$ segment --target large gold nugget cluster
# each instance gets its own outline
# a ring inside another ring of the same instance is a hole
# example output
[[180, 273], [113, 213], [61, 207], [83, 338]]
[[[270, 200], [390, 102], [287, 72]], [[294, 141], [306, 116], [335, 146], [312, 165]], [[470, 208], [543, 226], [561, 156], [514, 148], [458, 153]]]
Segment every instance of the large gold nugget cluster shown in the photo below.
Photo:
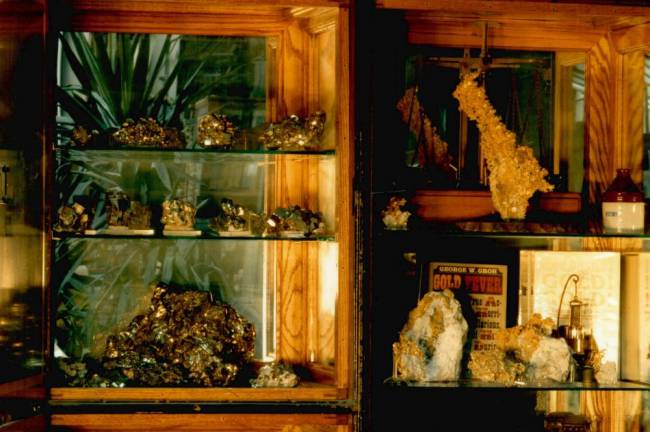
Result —
[[104, 367], [108, 370], [116, 370], [132, 383], [144, 385], [159, 385], [182, 384], [209, 386], [225, 386], [232, 383], [243, 366], [254, 358], [255, 327], [241, 316], [228, 304], [212, 301], [209, 293], [201, 291], [179, 291], [161, 283], [155, 287], [150, 307], [145, 314], [136, 316], [125, 331], [108, 337], [104, 355]]
[[459, 101], [460, 109], [466, 113], [470, 119], [476, 121], [480, 132], [481, 144], [486, 158], [489, 171], [489, 180], [494, 206], [503, 219], [524, 219], [529, 199], [537, 189], [543, 192], [552, 190], [552, 186], [544, 179], [548, 172], [540, 166], [530, 147], [516, 145], [516, 135], [507, 129], [491, 104], [487, 96], [484, 88], [479, 86], [476, 81], [478, 73], [465, 74], [452, 95]]

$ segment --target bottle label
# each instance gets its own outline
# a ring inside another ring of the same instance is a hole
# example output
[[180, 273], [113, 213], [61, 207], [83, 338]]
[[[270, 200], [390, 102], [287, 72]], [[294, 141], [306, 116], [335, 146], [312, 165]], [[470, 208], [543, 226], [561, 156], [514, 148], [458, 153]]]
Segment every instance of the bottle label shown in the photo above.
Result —
[[606, 232], [621, 233], [644, 233], [645, 204], [642, 202], [604, 202], [602, 206], [603, 216], [603, 225]]

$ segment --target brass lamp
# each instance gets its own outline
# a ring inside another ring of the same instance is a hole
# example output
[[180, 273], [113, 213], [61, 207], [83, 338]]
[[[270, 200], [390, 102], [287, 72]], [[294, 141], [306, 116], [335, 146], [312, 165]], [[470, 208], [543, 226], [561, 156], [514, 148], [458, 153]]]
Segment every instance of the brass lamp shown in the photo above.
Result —
[[[563, 288], [558, 308], [557, 321], [557, 326], [558, 336], [564, 338], [571, 349], [573, 353], [573, 357], [577, 361], [582, 381], [591, 381], [591, 374], [587, 369], [591, 370], [588, 361], [590, 357], [593, 342], [590, 333], [583, 327], [583, 310], [587, 304], [578, 298], [578, 288], [579, 276], [575, 274], [571, 274], [567, 279]], [[560, 325], [560, 317], [563, 300], [567, 287], [572, 280], [574, 284], [574, 295], [569, 303], [570, 309], [569, 325]]]

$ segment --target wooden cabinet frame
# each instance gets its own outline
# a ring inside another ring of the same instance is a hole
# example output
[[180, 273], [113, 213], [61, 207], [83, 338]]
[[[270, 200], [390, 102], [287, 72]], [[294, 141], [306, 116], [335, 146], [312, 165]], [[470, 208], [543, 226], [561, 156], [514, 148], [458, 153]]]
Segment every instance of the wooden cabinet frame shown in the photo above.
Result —
[[[617, 168], [631, 168], [634, 181], [641, 184], [643, 153], [643, 107], [645, 95], [643, 69], [646, 52], [650, 50], [650, 7], [591, 4], [587, 1], [513, 0], [377, 0], [377, 8], [402, 10], [407, 27], [406, 39], [409, 43], [448, 47], [481, 47], [483, 22], [489, 23], [488, 44], [490, 48], [565, 52], [584, 57], [586, 61], [585, 128], [585, 147], [584, 166], [589, 204], [598, 205], [601, 196], [614, 177]], [[581, 391], [580, 395], [581, 405], [588, 415], [599, 420], [599, 431], [622, 431], [631, 425], [638, 424], [643, 407], [641, 392]], [[643, 250], [642, 240], [633, 239], [598, 238], [584, 238], [581, 243], [583, 250]], [[565, 408], [566, 392], [551, 392], [551, 411]], [[556, 240], [558, 250], [564, 249], [565, 239]]]
[[[326, 338], [335, 364], [332, 368], [316, 365], [310, 370], [320, 383], [291, 389], [213, 388], [180, 389], [168, 388], [128, 388], [115, 391], [109, 389], [53, 388], [51, 392], [54, 400], [133, 400], [270, 401], [338, 401], [355, 399], [356, 377], [353, 352], [358, 339], [354, 313], [357, 302], [353, 276], [355, 255], [352, 210], [352, 176], [354, 164], [353, 133], [353, 106], [350, 88], [352, 77], [350, 70], [350, 6], [348, 1], [315, 0], [253, 1], [244, 3], [236, 0], [213, 2], [194, 0], [173, 1], [73, 0], [57, 2], [70, 11], [62, 27], [76, 31], [111, 32], [134, 32], [266, 37], [269, 66], [267, 105], [267, 120], [274, 121], [293, 113], [305, 115], [318, 109], [325, 110], [333, 125], [332, 148], [336, 147], [336, 194], [331, 198], [335, 216], [336, 238], [338, 246], [338, 291], [335, 317], [321, 328], [310, 329], [312, 315], [318, 307], [317, 284], [318, 243], [269, 242], [276, 261], [280, 263], [272, 275], [279, 281], [276, 312], [278, 359], [310, 366], [310, 360], [318, 357], [323, 348], [312, 339]], [[276, 192], [270, 199], [269, 208], [294, 204], [313, 209], [318, 203], [310, 202], [318, 191], [318, 163], [294, 163], [277, 161], [272, 187]], [[330, 64], [323, 67], [319, 59], [323, 50], [328, 50]]]

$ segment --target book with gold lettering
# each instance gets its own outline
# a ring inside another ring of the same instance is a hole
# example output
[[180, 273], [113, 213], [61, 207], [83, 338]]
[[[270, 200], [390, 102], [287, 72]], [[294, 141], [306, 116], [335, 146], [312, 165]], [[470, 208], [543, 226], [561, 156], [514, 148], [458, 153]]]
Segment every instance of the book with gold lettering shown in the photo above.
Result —
[[[619, 365], [620, 326], [621, 254], [617, 252], [583, 251], [556, 251], [522, 250], [520, 254], [520, 277], [519, 320], [523, 325], [533, 313], [540, 313], [544, 318], [549, 317], [556, 321], [560, 312], [559, 320], [561, 325], [570, 323], [570, 303], [576, 296], [583, 304], [580, 314], [580, 321], [586, 333], [592, 337], [596, 344], [596, 348], [603, 353], [603, 361], [611, 361]], [[566, 281], [574, 274], [578, 277], [577, 287], [572, 281]], [[562, 298], [562, 292], [566, 284], [566, 292]]]
[[449, 289], [455, 292], [457, 298], [463, 303], [463, 298], [472, 308], [462, 308], [470, 329], [469, 338], [471, 338], [472, 350], [485, 351], [494, 349], [495, 332], [506, 327], [507, 290], [508, 276], [508, 266], [500, 264], [484, 264], [441, 262], [429, 262], [429, 290], [438, 290]]

